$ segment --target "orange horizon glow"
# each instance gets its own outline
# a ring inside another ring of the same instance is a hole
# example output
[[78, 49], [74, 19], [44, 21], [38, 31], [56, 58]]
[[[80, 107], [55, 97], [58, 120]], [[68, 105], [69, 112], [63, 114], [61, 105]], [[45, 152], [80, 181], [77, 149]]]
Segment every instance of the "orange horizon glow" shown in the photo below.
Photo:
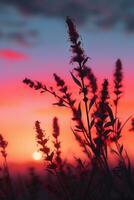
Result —
[[[34, 124], [36, 120], [41, 121], [41, 127], [45, 130], [46, 134], [50, 137], [50, 147], [53, 146], [51, 141], [52, 127], [52, 123], [53, 117], [57, 116], [59, 119], [60, 130], [61, 134], [60, 138], [61, 140], [61, 144], [63, 152], [63, 156], [67, 157], [68, 154], [72, 157], [78, 153], [82, 155], [81, 150], [78, 145], [70, 129], [71, 121], [70, 122], [71, 113], [65, 108], [61, 108], [52, 106], [51, 103], [55, 102], [54, 98], [51, 99], [51, 96], [46, 94], [41, 94], [37, 91], [32, 90], [22, 85], [21, 91], [18, 89], [18, 94], [24, 94], [23, 96], [19, 96], [13, 97], [11, 93], [4, 97], [8, 105], [1, 104], [3, 108], [2, 108], [1, 112], [2, 116], [1, 123], [1, 132], [6, 139], [9, 143], [8, 150], [8, 158], [9, 162], [19, 162], [17, 163], [32, 161], [32, 153], [36, 151], [37, 149], [35, 137], [36, 132], [35, 131]], [[122, 118], [124, 122], [126, 118], [133, 114], [132, 111], [134, 106], [134, 102], [128, 97], [132, 95], [130, 90], [127, 90], [124, 94], [124, 99], [121, 100], [120, 109], [119, 108], [121, 118]], [[123, 137], [124, 137], [124, 142], [130, 154], [132, 154], [133, 144], [128, 142], [134, 138], [130, 133], [125, 133]], [[11, 101], [15, 102], [11, 105]], [[71, 88], [71, 82], [70, 85]], [[3, 101], [4, 104], [4, 98]]]
[[[8, 71], [8, 76], [5, 76], [5, 80], [0, 80], [1, 85], [0, 90], [2, 95], [0, 99], [1, 113], [1, 127], [0, 132], [5, 138], [9, 144], [7, 149], [8, 153], [8, 161], [16, 163], [27, 163], [33, 161], [32, 153], [38, 150], [36, 143], [35, 134], [36, 136], [35, 127], [35, 121], [37, 120], [41, 122], [41, 126], [43, 130], [45, 130], [46, 135], [50, 138], [50, 147], [53, 148], [52, 137], [52, 122], [54, 117], [57, 116], [59, 119], [59, 123], [61, 135], [60, 135], [62, 151], [62, 156], [66, 158], [73, 159], [74, 156], [83, 155], [79, 146], [75, 140], [70, 128], [71, 124], [71, 113], [65, 108], [61, 108], [51, 105], [56, 102], [54, 98], [47, 94], [41, 94], [37, 91], [32, 90], [22, 83], [22, 80], [26, 77], [36, 80], [42, 81], [48, 85], [54, 86], [54, 82], [49, 75], [50, 72], [44, 68], [41, 72], [37, 70], [37, 74], [34, 70], [32, 72], [33, 67], [28, 71], [32, 70], [31, 74], [26, 72], [12, 77]], [[124, 93], [121, 101], [119, 110], [121, 119], [122, 118], [124, 122], [129, 116], [133, 114], [132, 112], [134, 109], [133, 92], [133, 85], [134, 81], [131, 73], [125, 69], [123, 87]], [[62, 66], [63, 62], [62, 63], [59, 68], [60, 68], [61, 73], [57, 72], [62, 77], [66, 80], [70, 90], [74, 93], [74, 96], [78, 95], [78, 91], [74, 87], [75, 85], [71, 79], [70, 72], [66, 73], [70, 69], [66, 69], [64, 74]], [[124, 140], [124, 144], [130, 155], [133, 156], [133, 146], [132, 142], [131, 142], [134, 138], [132, 133], [128, 133], [127, 129], [125, 129], [123, 135]], [[98, 70], [92, 70], [97, 72], [99, 82], [100, 89], [103, 77], [110, 78], [110, 91], [114, 90], [111, 88], [112, 82], [112, 74], [106, 71], [104, 75], [104, 71]], [[6, 66], [3, 66], [4, 72], [6, 72]], [[51, 65], [59, 65], [52, 62]], [[24, 62], [23, 64], [26, 69], [28, 65], [28, 63], [26, 67]], [[14, 70], [19, 69], [16, 65]], [[14, 58], [18, 55], [14, 54]], [[7, 69], [9, 70], [9, 62]], [[129, 63], [131, 67], [133, 63]], [[128, 124], [128, 130], [129, 128], [129, 122]], [[39, 64], [43, 64], [39, 62]]]

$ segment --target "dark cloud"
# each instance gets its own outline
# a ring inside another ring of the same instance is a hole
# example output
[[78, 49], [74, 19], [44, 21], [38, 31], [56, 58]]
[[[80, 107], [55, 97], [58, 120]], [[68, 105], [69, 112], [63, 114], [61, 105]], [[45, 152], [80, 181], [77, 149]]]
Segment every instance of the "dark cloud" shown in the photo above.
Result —
[[40, 14], [51, 17], [66, 18], [64, 17], [69, 16], [75, 19], [77, 23], [83, 24], [87, 22], [96, 24], [99, 28], [111, 28], [117, 24], [120, 24], [124, 26], [124, 29], [129, 32], [134, 32], [134, 0], [57, 0], [59, 1], [53, 0], [0, 0], [1, 5], [3, 4], [12, 5], [16, 6], [21, 12], [22, 13], [26, 15], [33, 15]]
[[6, 31], [0, 30], [0, 39], [3, 40], [7, 40], [12, 41], [22, 46], [29, 47], [35, 45], [37, 40], [38, 40], [38, 31], [36, 30], [30, 30], [28, 31], [26, 30], [22, 32], [23, 31], [15, 31], [17, 30], [11, 31]]

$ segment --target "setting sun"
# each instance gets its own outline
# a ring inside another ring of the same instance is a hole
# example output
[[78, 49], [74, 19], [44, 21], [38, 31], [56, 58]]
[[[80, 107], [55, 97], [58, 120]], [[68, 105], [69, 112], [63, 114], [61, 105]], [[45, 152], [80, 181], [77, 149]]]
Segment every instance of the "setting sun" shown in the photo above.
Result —
[[41, 152], [35, 151], [32, 156], [34, 160], [39, 161], [37, 160], [41, 160], [42, 156], [42, 154], [40, 153]]

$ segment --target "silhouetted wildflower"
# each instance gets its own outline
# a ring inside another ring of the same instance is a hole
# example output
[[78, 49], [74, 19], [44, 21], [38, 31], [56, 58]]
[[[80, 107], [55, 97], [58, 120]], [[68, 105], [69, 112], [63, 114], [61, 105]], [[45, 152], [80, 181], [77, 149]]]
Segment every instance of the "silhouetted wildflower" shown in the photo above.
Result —
[[76, 32], [76, 28], [71, 18], [67, 17], [66, 22], [68, 26], [69, 30], [68, 29], [69, 32], [70, 40], [74, 45], [76, 43], [79, 37], [79, 35], [77, 31]]
[[106, 119], [108, 115], [107, 110], [107, 104], [108, 104], [107, 100], [109, 99], [108, 84], [108, 80], [106, 79], [105, 79], [102, 85], [102, 87], [100, 99], [99, 103], [98, 108], [95, 114], [97, 118], [97, 125], [96, 123], [99, 132], [102, 132], [103, 126], [104, 122], [105, 124], [105, 119]]
[[97, 91], [98, 87], [97, 84], [97, 80], [92, 71], [90, 67], [88, 70], [87, 77], [90, 83], [89, 85], [93, 94], [95, 95]]
[[101, 97], [101, 102], [103, 103], [107, 103], [107, 101], [109, 98], [108, 85], [108, 80], [106, 79], [104, 79], [104, 81], [102, 85], [101, 95], [100, 99]]
[[109, 136], [109, 134], [113, 131], [105, 126], [106, 122], [107, 124], [107, 119], [109, 115], [107, 110], [108, 106], [109, 93], [108, 90], [108, 80], [106, 79], [104, 79], [104, 81], [102, 85], [102, 88], [100, 98], [100, 102], [99, 100], [97, 111], [95, 113], [96, 122], [95, 124], [96, 128], [96, 132], [97, 136], [94, 140], [96, 146], [95, 151], [96, 156], [101, 156], [101, 153], [104, 152], [107, 154], [107, 146], [106, 142]]
[[35, 89], [36, 90], [38, 90], [42, 89], [43, 91], [43, 92], [47, 90], [46, 86], [41, 83], [42, 82], [36, 81], [35, 82], [30, 79], [26, 78], [23, 80], [23, 83], [27, 84], [28, 86]]
[[34, 87], [34, 82], [27, 78], [26, 77], [23, 81], [23, 83], [28, 84], [26, 85], [30, 85], [28, 86], [32, 88]]
[[72, 92], [71, 94], [68, 90], [68, 86], [64, 83], [66, 82], [58, 76], [59, 75], [53, 74], [54, 76], [54, 78], [56, 82], [58, 89], [61, 94], [58, 102], [54, 103], [54, 105], [63, 106], [69, 106], [71, 109], [72, 110], [74, 109], [74, 105], [76, 100], [74, 99], [72, 99]]
[[58, 165], [61, 166], [62, 159], [61, 158], [61, 149], [60, 151], [61, 146], [61, 142], [59, 141], [60, 129], [59, 131], [58, 119], [55, 117], [53, 120], [53, 136], [55, 140], [53, 141], [55, 149], [56, 149], [56, 153], [55, 151], [56, 155], [56, 158], [55, 159]]
[[68, 17], [67, 16], [66, 22], [68, 26], [68, 28], [69, 38], [72, 44], [71, 47], [72, 51], [74, 55], [71, 60], [71, 62], [76, 62], [80, 64], [81, 66], [84, 61], [85, 61], [86, 57], [84, 51], [81, 47], [81, 42], [79, 40], [79, 34], [78, 34], [75, 26], [72, 20]]
[[41, 146], [40, 150], [44, 155], [45, 153], [46, 157], [48, 156], [50, 152], [50, 148], [47, 146], [48, 138], [46, 138], [46, 137], [43, 130], [42, 130], [40, 126], [40, 122], [38, 121], [36, 121], [35, 124], [36, 132], [37, 134], [36, 135], [37, 143]]
[[57, 84], [57, 86], [61, 86], [61, 87], [65, 85], [64, 79], [63, 81], [58, 75], [54, 73], [53, 75], [55, 80]]
[[122, 64], [120, 59], [119, 58], [116, 62], [116, 66], [114, 74], [114, 92], [116, 96], [116, 97], [114, 101], [115, 106], [117, 106], [117, 105], [122, 93], [122, 81], [123, 77], [122, 68]]
[[6, 148], [8, 144], [8, 143], [3, 137], [0, 133], [0, 146], [2, 155], [5, 159], [7, 156]]
[[[48, 139], [44, 133], [40, 126], [40, 122], [36, 121], [35, 125], [37, 134], [36, 136], [37, 142], [41, 147], [40, 150], [45, 157], [44, 158], [47, 163], [46, 169], [54, 178], [57, 177], [57, 183], [55, 179], [54, 184], [48, 184], [49, 190], [59, 199], [69, 200], [74, 199], [111, 199], [128, 199], [132, 195], [133, 197], [133, 182], [131, 179], [131, 164], [127, 153], [124, 149], [124, 145], [119, 143], [122, 136], [122, 129], [127, 121], [123, 124], [119, 118], [117, 118], [117, 114], [118, 103], [122, 93], [122, 81], [123, 77], [122, 70], [122, 64], [119, 58], [116, 62], [116, 66], [114, 74], [114, 92], [115, 96], [114, 103], [116, 111], [114, 116], [113, 111], [113, 101], [111, 102], [109, 91], [109, 83], [107, 79], [104, 79], [99, 97], [98, 96], [98, 89], [97, 80], [91, 69], [87, 65], [88, 58], [85, 53], [81, 43], [80, 37], [72, 20], [68, 16], [65, 23], [67, 23], [71, 50], [72, 54], [71, 62], [78, 64], [73, 69], [71, 73], [72, 79], [77, 86], [79, 94], [78, 98], [73, 98], [73, 94], [62, 78], [55, 73], [53, 74], [56, 84], [56, 88], [48, 87], [40, 82], [25, 78], [23, 82], [33, 89], [38, 90], [42, 93], [47, 92], [53, 95], [57, 100], [53, 105], [63, 106], [70, 109], [72, 112], [72, 117], [73, 123], [71, 129], [80, 147], [82, 147], [83, 152], [88, 156], [87, 164], [87, 169], [80, 158], [78, 160], [79, 164], [75, 169], [74, 165], [69, 165], [68, 163], [61, 159], [61, 144], [59, 140], [60, 132], [57, 117], [53, 119], [53, 138], [54, 149], [50, 149], [48, 146]], [[109, 163], [109, 149], [117, 156], [119, 161], [116, 168], [112, 168]], [[129, 131], [134, 131], [134, 120], [132, 120], [132, 127]], [[119, 176], [121, 178], [118, 180], [119, 186], [119, 191], [116, 182]], [[128, 184], [128, 193], [123, 192]], [[101, 196], [96, 194], [97, 189], [101, 192]], [[123, 197], [122, 193], [126, 195], [126, 198]], [[90, 94], [93, 95], [90, 101]], [[125, 187], [121, 185], [125, 184]], [[74, 189], [74, 188], [76, 188], [76, 193]]]

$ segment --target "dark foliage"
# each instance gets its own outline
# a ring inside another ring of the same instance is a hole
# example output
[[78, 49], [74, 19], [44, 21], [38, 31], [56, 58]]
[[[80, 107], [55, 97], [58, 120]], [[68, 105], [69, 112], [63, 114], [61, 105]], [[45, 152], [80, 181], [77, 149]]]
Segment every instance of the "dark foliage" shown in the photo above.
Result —
[[[72, 115], [71, 120], [73, 121], [71, 130], [75, 138], [86, 157], [85, 159], [80, 158], [78, 154], [74, 159], [75, 162], [71, 163], [63, 158], [62, 151], [62, 147], [60, 139], [60, 129], [57, 117], [54, 117], [53, 122], [52, 142], [51, 146], [48, 136], [42, 128], [39, 121], [35, 121], [36, 138], [38, 149], [42, 154], [44, 166], [47, 175], [38, 176], [32, 167], [29, 171], [30, 178], [28, 180], [24, 178], [22, 179], [23, 185], [18, 180], [18, 185], [24, 189], [18, 191], [12, 182], [9, 172], [6, 158], [7, 158], [6, 148], [8, 144], [0, 134], [0, 147], [4, 165], [1, 170], [0, 189], [0, 199], [5, 200], [31, 200], [41, 200], [46, 199], [45, 193], [48, 199], [61, 200], [116, 200], [129, 200], [134, 199], [134, 177], [133, 170], [130, 159], [124, 146], [120, 140], [123, 134], [123, 129], [130, 117], [123, 123], [119, 118], [118, 107], [123, 92], [122, 87], [122, 78], [123, 80], [122, 64], [120, 59], [117, 60], [115, 66], [115, 71], [113, 76], [114, 96], [114, 101], [111, 96], [112, 93], [109, 89], [109, 81], [105, 78], [100, 89], [97, 83], [97, 80], [92, 70], [88, 65], [89, 57], [87, 57], [82, 46], [79, 34], [73, 21], [68, 16], [66, 22], [68, 29], [69, 39], [71, 44], [70, 46], [72, 54], [71, 63], [75, 65], [70, 74], [75, 85], [79, 93], [79, 97], [74, 97], [73, 92], [71, 92], [65, 81], [61, 77], [55, 73], [53, 74], [56, 87], [47, 86], [39, 81], [33, 81], [27, 77], [22, 82], [30, 87], [43, 93], [48, 93], [55, 97], [56, 101], [54, 105], [70, 110]], [[132, 119], [130, 131], [134, 131], [134, 119]], [[113, 165], [110, 164], [112, 159]]]

